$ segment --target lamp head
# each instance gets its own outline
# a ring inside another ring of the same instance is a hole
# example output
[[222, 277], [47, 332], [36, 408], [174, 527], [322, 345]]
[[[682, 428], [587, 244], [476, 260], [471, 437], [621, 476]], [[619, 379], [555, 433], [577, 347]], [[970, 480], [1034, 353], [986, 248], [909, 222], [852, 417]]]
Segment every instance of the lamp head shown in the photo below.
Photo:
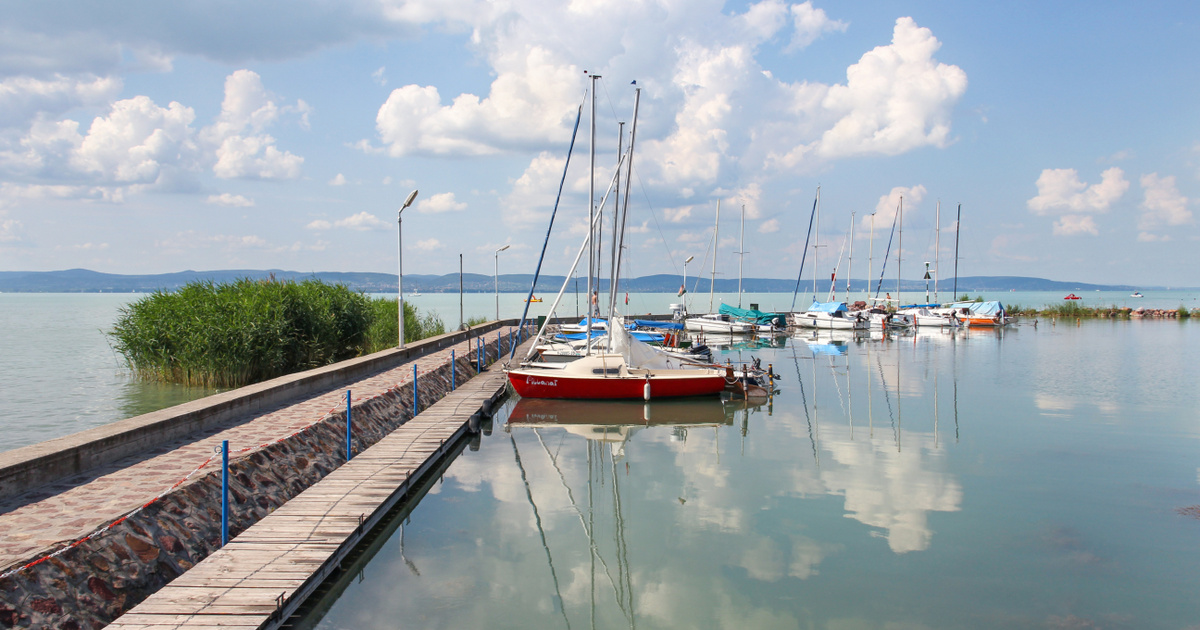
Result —
[[507, 250], [511, 245], [512, 244], [507, 244], [495, 251], [498, 253]]
[[690, 263], [694, 258], [694, 256], [690, 256], [685, 259], [684, 264]]
[[405, 200], [402, 206], [398, 212], [401, 212], [412, 204], [418, 194], [418, 190], [413, 190], [408, 196]]

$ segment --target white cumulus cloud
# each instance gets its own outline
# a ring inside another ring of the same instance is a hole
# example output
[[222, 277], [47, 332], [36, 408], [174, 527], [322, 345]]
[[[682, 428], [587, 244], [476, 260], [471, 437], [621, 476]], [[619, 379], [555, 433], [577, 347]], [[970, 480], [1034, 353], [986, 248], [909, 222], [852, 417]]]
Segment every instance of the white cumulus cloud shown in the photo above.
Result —
[[789, 49], [801, 49], [810, 45], [823, 34], [831, 32], [845, 32], [849, 26], [846, 22], [830, 19], [823, 9], [814, 8], [811, 1], [790, 6], [790, 12], [794, 22], [795, 29]]
[[444, 247], [437, 238], [428, 238], [430, 239], [419, 240], [416, 244], [416, 248], [418, 251], [431, 252]]
[[1178, 191], [1174, 176], [1160, 177], [1156, 172], [1141, 176], [1140, 183], [1144, 192], [1144, 199], [1139, 207], [1141, 211], [1138, 221], [1138, 230], [1149, 231], [1165, 227], [1185, 225], [1193, 222], [1193, 214], [1189, 209], [1189, 199]]
[[342, 173], [339, 173], [327, 183], [331, 186], [344, 186], [347, 180]]
[[757, 232], [765, 234], [774, 233], [780, 231], [780, 223], [778, 219], [770, 219], [761, 223]]
[[913, 212], [916, 207], [924, 198], [927, 193], [926, 189], [922, 184], [910, 187], [897, 186], [892, 188], [890, 192], [880, 197], [877, 203], [873, 221], [870, 214], [865, 216], [860, 220], [860, 225], [868, 234], [873, 225], [876, 231], [890, 231], [893, 223], [900, 211], [900, 203], [903, 199], [905, 213]]
[[469, 206], [464, 202], [456, 202], [454, 193], [437, 193], [426, 199], [420, 201], [415, 205], [418, 211], [424, 213], [439, 213], [465, 210]]
[[[201, 131], [200, 136], [209, 144], [215, 146], [216, 163], [213, 168], [214, 174], [222, 178], [292, 179], [298, 177], [304, 158], [276, 148], [276, 139], [262, 131], [278, 119], [281, 109], [268, 95], [258, 74], [243, 68], [226, 77], [224, 99], [221, 112], [214, 124]], [[307, 112], [307, 107], [302, 104], [298, 107]]]
[[1067, 236], [1082, 234], [1098, 235], [1098, 229], [1093, 214], [1107, 212], [1115, 202], [1119, 200], [1128, 189], [1130, 184], [1124, 177], [1124, 172], [1118, 167], [1111, 167], [1102, 173], [1100, 182], [1090, 186], [1079, 179], [1076, 169], [1044, 169], [1036, 182], [1039, 194], [1027, 201], [1027, 207], [1036, 215], [1043, 216], [1057, 214], [1061, 215], [1055, 222], [1052, 229], [1054, 235]]
[[231, 207], [251, 207], [255, 205], [254, 201], [241, 195], [237, 195], [229, 193], [223, 193], [219, 195], [211, 195], [206, 199], [207, 203]]
[[345, 228], [362, 231], [381, 229], [387, 229], [391, 226], [374, 215], [364, 211], [334, 222], [333, 227]]

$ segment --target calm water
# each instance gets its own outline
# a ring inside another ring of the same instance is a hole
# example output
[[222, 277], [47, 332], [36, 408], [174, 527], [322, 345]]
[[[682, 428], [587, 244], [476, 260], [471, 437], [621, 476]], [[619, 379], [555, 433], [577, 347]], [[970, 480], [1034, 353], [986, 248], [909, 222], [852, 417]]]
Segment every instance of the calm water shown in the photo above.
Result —
[[[113, 352], [104, 333], [116, 320], [119, 308], [138, 298], [141, 294], [54, 294], [0, 293], [0, 451], [58, 437], [208, 395], [215, 390], [135, 382], [129, 375], [120, 357]], [[1094, 306], [1125, 305], [1175, 309], [1181, 304], [1200, 307], [1199, 294], [1183, 292], [1148, 292], [1143, 299], [1131, 299], [1126, 292], [1096, 293], [1079, 292], [1084, 298], [1081, 304]], [[458, 294], [427, 294], [408, 298], [421, 312], [436, 312], [452, 330], [459, 322], [460, 310]], [[673, 294], [631, 294], [627, 313], [666, 313], [669, 304], [680, 300]], [[493, 294], [465, 294], [461, 311], [464, 319], [495, 316], [496, 302]], [[1063, 302], [1059, 293], [1010, 293], [984, 294], [986, 298], [1024, 305], [1050, 305]], [[744, 307], [756, 302], [764, 310], [790, 310], [792, 294], [746, 294], [741, 297]], [[500, 294], [500, 316], [519, 317], [524, 306], [524, 294]], [[558, 313], [569, 317], [579, 313], [574, 292], [567, 292]], [[555, 295], [545, 293], [543, 303], [530, 304], [530, 317], [547, 314]], [[708, 294], [688, 295], [690, 308], [696, 313], [708, 310]], [[737, 294], [715, 294], [714, 303], [737, 304]], [[796, 298], [798, 308], [807, 307], [812, 295], [804, 292]], [[904, 294], [905, 300], [923, 301], [924, 294]]]
[[1003, 332], [934, 333], [888, 341], [782, 339], [779, 347], [727, 349], [720, 357], [739, 361], [755, 355], [784, 375], [773, 404], [754, 407], [714, 400], [641, 404], [510, 401], [491, 435], [458, 457], [398, 529], [331, 594], [308, 623], [324, 629], [441, 628], [896, 628], [1189, 628], [1200, 624], [1200, 521], [1176, 511], [1200, 502], [1200, 322], [1094, 322], [1055, 326], [1045, 322]]

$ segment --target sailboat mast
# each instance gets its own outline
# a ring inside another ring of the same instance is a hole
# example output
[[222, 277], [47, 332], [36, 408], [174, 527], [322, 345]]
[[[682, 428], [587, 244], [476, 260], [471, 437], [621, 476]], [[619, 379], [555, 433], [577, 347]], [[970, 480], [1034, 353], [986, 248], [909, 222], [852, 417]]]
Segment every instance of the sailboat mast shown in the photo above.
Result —
[[710, 304], [708, 312], [713, 314], [713, 297], [715, 282], [716, 266], [716, 262], [719, 240], [719, 221], [720, 199], [717, 200], [716, 217], [714, 228], [713, 251], [713, 262], [710, 280]]
[[898, 244], [897, 267], [897, 290], [896, 305], [898, 310], [901, 300], [900, 296], [901, 288], [901, 277], [902, 241], [902, 237], [903, 197], [901, 196], [899, 201], [898, 228]]
[[819, 236], [819, 220], [820, 214], [819, 210], [820, 206], [820, 187], [819, 185], [817, 190], [816, 211], [816, 227], [814, 233], [813, 245], [814, 255], [813, 278], [813, 301], [817, 303], [817, 279], [819, 266], [817, 263], [818, 258]]
[[958, 206], [957, 215], [955, 226], [956, 230], [955, 239], [954, 281], [954, 294], [952, 301], [957, 300], [958, 261], [959, 255], [959, 235], [961, 216], [961, 202]]
[[633, 153], [636, 137], [641, 88], [635, 88], [635, 99], [630, 141], [627, 160], [628, 160], [626, 180], [626, 188], [625, 198], [621, 215], [621, 225], [619, 239], [616, 252], [617, 252], [616, 264], [617, 270], [614, 274], [614, 283], [612, 292], [613, 310], [615, 308], [617, 289], [616, 285], [619, 281], [619, 271], [623, 257], [624, 248], [623, 243], [628, 212], [629, 194], [631, 187]]
[[[874, 220], [877, 213], [871, 213], [871, 224], [869, 240], [869, 252], [868, 263], [869, 265], [867, 279], [864, 289], [864, 296], [868, 301], [870, 293], [869, 288], [870, 281], [873, 277], [873, 246], [874, 224]], [[869, 300], [867, 305], [870, 305]]]
[[846, 281], [846, 296], [848, 302], [851, 297], [851, 281], [854, 238], [855, 218], [856, 213], [852, 211], [850, 238], [850, 250], [848, 258], [848, 267]]
[[585, 321], [586, 342], [585, 353], [590, 355], [591, 347], [591, 339], [592, 319], [595, 315], [593, 296], [594, 291], [593, 282], [597, 271], [595, 267], [595, 233], [596, 229], [595, 220], [595, 141], [596, 137], [595, 110], [595, 95], [596, 79], [601, 78], [597, 75], [589, 75], [591, 80], [590, 134], [589, 149], [590, 158], [589, 165], [589, 224], [590, 236], [588, 240], [589, 256], [586, 302], [587, 306], [587, 315]]
[[615, 307], [618, 277], [618, 250], [619, 244], [617, 239], [620, 216], [621, 201], [620, 186], [620, 165], [623, 149], [623, 137], [624, 121], [618, 121], [618, 162], [615, 192], [615, 199], [613, 207], [613, 213], [610, 253], [610, 271], [609, 312], [611, 316]]
[[934, 302], [939, 304], [938, 293], [938, 281], [940, 277], [940, 267], [939, 263], [940, 245], [940, 198], [937, 203], [935, 214], [935, 243], [934, 286]]
[[744, 242], [744, 230], [745, 206], [743, 203], [741, 211], [740, 243], [739, 246], [739, 272], [738, 295], [738, 309], [742, 308], [742, 284], [743, 274]]

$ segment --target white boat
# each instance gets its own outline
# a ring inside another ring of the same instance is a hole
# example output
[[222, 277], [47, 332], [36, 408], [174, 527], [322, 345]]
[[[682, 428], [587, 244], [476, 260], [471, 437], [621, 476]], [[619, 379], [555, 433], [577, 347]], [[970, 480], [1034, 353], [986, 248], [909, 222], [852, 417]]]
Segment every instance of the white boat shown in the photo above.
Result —
[[868, 320], [858, 315], [854, 315], [849, 312], [844, 302], [829, 302], [825, 303], [815, 302], [804, 312], [790, 313], [790, 324], [797, 327], [831, 330], [868, 330]]
[[756, 327], [753, 323], [736, 321], [726, 315], [712, 314], [690, 317], [685, 320], [685, 329], [694, 332], [725, 334], [750, 334], [756, 332]]
[[559, 332], [571, 334], [587, 332], [589, 328], [593, 331], [607, 331], [607, 321], [599, 318], [583, 318], [576, 324], [563, 324], [559, 326]]
[[954, 312], [942, 313], [934, 311], [935, 305], [919, 305], [898, 310], [898, 314], [911, 317], [916, 327], [940, 327], [957, 328], [965, 325]]
[[1143, 298], [1144, 296], [1140, 292], [1136, 291], [1130, 295], [1130, 297], [1135, 298]]

